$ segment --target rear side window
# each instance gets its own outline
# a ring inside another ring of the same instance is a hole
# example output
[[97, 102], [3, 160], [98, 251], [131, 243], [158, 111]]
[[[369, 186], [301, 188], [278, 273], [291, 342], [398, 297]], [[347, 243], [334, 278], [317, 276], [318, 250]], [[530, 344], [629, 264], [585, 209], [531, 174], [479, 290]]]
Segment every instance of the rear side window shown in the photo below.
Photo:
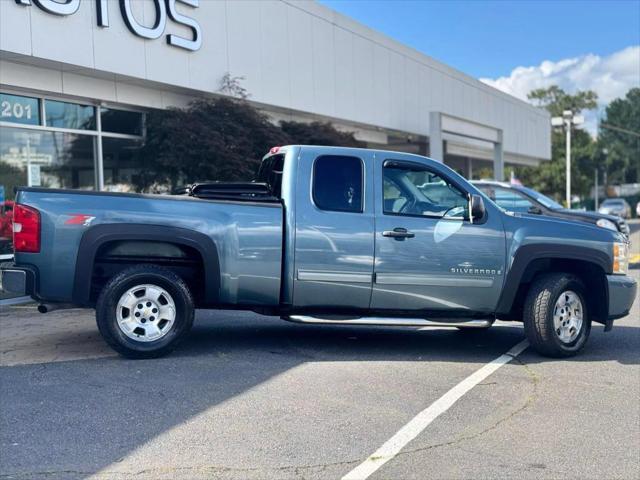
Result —
[[285, 157], [284, 155], [275, 155], [270, 157], [269, 157], [262, 162], [257, 177], [258, 182], [267, 184], [272, 195], [277, 198], [281, 198], [282, 177], [283, 173]]
[[363, 165], [362, 160], [356, 157], [332, 155], [325, 155], [317, 158], [314, 164], [312, 193], [314, 202], [318, 208], [329, 211], [352, 212], [362, 213], [363, 199]]

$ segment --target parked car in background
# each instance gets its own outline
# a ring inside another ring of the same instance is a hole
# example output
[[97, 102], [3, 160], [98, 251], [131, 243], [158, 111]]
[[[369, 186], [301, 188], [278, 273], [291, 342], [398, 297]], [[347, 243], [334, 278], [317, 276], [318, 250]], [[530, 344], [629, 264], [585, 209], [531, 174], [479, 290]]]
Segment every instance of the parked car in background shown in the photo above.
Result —
[[636, 206], [636, 215], [639, 219], [640, 217], [640, 201], [639, 201]]
[[627, 219], [631, 217], [631, 207], [625, 199], [621, 198], [608, 198], [603, 201], [598, 211], [598, 212], [603, 214], [614, 215], [624, 219]]
[[544, 215], [566, 219], [581, 221], [629, 235], [629, 227], [623, 219], [617, 216], [600, 213], [567, 209], [550, 198], [532, 189], [523, 186], [494, 181], [482, 180], [471, 182], [498, 205], [508, 211], [523, 213]]

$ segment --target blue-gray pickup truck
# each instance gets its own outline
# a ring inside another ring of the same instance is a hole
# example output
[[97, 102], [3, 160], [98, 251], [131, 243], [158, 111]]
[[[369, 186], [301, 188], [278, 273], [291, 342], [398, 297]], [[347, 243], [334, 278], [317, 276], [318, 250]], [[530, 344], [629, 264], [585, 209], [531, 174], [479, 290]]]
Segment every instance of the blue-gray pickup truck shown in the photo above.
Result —
[[395, 152], [327, 147], [291, 146], [273, 148], [263, 160], [257, 178], [251, 183], [196, 183], [171, 196], [18, 188], [14, 213], [15, 263], [3, 265], [1, 279], [4, 290], [33, 296], [42, 312], [68, 305], [95, 308], [98, 328], [108, 344], [123, 355], [136, 358], [160, 356], [172, 350], [191, 328], [195, 309], [242, 309], [306, 323], [415, 326], [442, 325], [461, 329], [490, 327], [495, 319], [522, 321], [531, 346], [546, 356], [570, 356], [583, 349], [594, 321], [611, 330], [614, 320], [627, 315], [636, 296], [637, 282], [627, 275], [629, 243], [623, 234], [581, 222], [505, 211], [451, 169], [425, 157]]

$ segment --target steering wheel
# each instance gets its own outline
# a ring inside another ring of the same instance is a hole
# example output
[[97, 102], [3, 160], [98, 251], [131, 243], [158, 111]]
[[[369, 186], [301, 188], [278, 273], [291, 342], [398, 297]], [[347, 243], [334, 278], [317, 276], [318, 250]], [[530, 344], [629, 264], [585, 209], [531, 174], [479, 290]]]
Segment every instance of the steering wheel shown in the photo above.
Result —
[[465, 208], [464, 206], [454, 206], [446, 210], [442, 216], [443, 218], [461, 216], [459, 215], [464, 214]]
[[398, 213], [414, 213], [414, 210], [417, 205], [418, 201], [415, 197], [411, 199], [407, 199], [407, 200], [399, 210]]

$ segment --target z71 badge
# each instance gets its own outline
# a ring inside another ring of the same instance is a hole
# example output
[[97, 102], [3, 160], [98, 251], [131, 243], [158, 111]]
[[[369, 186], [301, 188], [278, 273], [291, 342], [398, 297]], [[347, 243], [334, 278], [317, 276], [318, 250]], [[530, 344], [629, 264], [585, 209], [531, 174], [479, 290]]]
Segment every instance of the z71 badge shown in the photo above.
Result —
[[65, 223], [65, 225], [73, 225], [90, 226], [91, 222], [97, 217], [81, 214], [73, 214]]

